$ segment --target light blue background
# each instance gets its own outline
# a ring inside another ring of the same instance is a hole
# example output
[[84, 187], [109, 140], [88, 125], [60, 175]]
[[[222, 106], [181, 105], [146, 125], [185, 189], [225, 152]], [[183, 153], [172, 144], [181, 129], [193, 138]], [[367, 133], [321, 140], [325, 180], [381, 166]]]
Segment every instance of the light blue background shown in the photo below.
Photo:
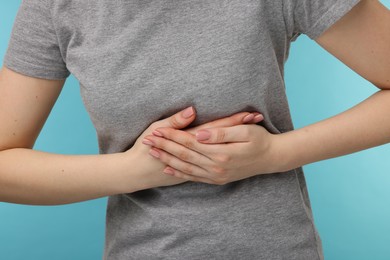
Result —
[[[327, 260], [371, 259], [380, 260], [390, 259], [390, 159], [390, 144], [354, 154], [305, 166], [306, 176], [316, 224], [322, 238], [325, 256]], [[68, 259], [77, 260], [101, 259], [104, 240], [104, 224], [106, 199], [92, 201], [63, 206], [45, 207], [28, 206], [0, 203], [0, 259], [19, 260], [23, 259], [58, 260]], [[293, 118], [297, 128], [310, 124], [343, 111], [363, 100], [376, 91], [375, 87], [357, 75], [303, 35], [293, 45], [286, 69], [287, 90]], [[95, 131], [82, 104], [77, 81], [70, 77], [36, 145], [36, 149], [59, 153], [74, 154], [89, 154], [98, 152]], [[14, 0], [0, 3], [0, 63], [4, 55], [20, 0]], [[389, 7], [389, 1], [381, 1]], [[365, 124], [365, 119], [361, 118], [361, 123]]]

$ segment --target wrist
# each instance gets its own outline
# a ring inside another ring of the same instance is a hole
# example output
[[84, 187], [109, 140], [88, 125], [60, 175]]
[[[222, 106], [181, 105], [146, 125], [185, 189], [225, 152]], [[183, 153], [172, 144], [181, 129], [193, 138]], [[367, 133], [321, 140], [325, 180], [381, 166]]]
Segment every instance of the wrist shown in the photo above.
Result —
[[142, 147], [134, 147], [127, 151], [121, 154], [122, 166], [122, 174], [121, 181], [117, 184], [120, 188], [120, 193], [130, 193], [142, 190], [164, 186], [170, 186], [184, 182], [184, 180], [169, 176], [162, 173], [166, 165], [148, 154], [148, 146]]
[[272, 152], [274, 160], [275, 169], [273, 169], [273, 172], [284, 172], [303, 166], [299, 162], [298, 157], [299, 157], [298, 153], [302, 147], [302, 143], [299, 148], [294, 145], [293, 137], [293, 131], [285, 133], [273, 135], [273, 152]]
[[118, 160], [117, 162], [119, 166], [119, 178], [117, 178], [115, 190], [116, 194], [130, 193], [146, 189], [151, 188], [151, 185], [146, 177], [145, 170], [142, 164], [142, 158], [140, 154], [137, 150], [132, 148], [128, 151], [116, 154]]
[[105, 167], [106, 182], [105, 184], [109, 192], [108, 196], [113, 195], [119, 194], [128, 193], [135, 191], [136, 187], [131, 181], [130, 171], [131, 167], [131, 158], [124, 153], [116, 153], [112, 154], [100, 155], [102, 159], [100, 160], [105, 160]]

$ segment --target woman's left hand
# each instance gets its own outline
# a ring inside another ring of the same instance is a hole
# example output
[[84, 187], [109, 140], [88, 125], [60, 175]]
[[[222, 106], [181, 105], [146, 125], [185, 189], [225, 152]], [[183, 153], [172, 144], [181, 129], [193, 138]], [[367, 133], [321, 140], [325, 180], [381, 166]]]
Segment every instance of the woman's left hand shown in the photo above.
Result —
[[150, 154], [167, 165], [163, 173], [191, 181], [201, 182], [221, 185], [260, 174], [264, 174], [278, 172], [281, 168], [279, 150], [277, 143], [278, 135], [271, 134], [264, 127], [256, 125], [239, 125], [230, 127], [199, 130], [195, 135], [182, 130], [177, 130], [170, 128], [160, 128], [153, 132], [153, 135], [146, 136], [143, 143], [151, 146]]

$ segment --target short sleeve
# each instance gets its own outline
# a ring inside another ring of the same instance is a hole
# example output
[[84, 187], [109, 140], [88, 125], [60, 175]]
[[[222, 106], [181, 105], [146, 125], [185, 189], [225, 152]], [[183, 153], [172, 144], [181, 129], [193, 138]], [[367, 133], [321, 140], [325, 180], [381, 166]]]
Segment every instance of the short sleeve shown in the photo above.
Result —
[[282, 0], [284, 4], [284, 10], [287, 30], [291, 38], [293, 39], [301, 34], [305, 34], [312, 39], [316, 39], [337, 21], [353, 8], [360, 0]]
[[69, 76], [69, 72], [63, 59], [60, 50], [58, 40], [52, 20], [50, 6], [53, 1], [39, 0], [23, 0], [18, 12], [13, 28], [7, 51], [4, 58], [4, 66], [19, 73], [33, 77], [48, 79], [63, 79]]

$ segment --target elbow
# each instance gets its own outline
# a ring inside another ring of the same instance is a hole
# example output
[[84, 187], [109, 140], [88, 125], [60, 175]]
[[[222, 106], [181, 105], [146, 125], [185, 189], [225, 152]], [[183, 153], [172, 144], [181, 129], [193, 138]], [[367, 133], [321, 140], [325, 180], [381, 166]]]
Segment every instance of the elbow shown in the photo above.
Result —
[[381, 82], [373, 82], [371, 83], [379, 89], [382, 90], [390, 90], [390, 74], [389, 72], [389, 77], [383, 81]]
[[376, 73], [378, 74], [374, 77], [371, 77], [371, 79], [368, 79], [373, 85], [382, 90], [390, 90], [390, 63], [389, 63], [386, 70], [382, 70], [381, 73]]
[[32, 149], [35, 143], [36, 142], [26, 141], [23, 142], [21, 141], [17, 142], [0, 142], [0, 152], [8, 150], [21, 148], [26, 149]]

